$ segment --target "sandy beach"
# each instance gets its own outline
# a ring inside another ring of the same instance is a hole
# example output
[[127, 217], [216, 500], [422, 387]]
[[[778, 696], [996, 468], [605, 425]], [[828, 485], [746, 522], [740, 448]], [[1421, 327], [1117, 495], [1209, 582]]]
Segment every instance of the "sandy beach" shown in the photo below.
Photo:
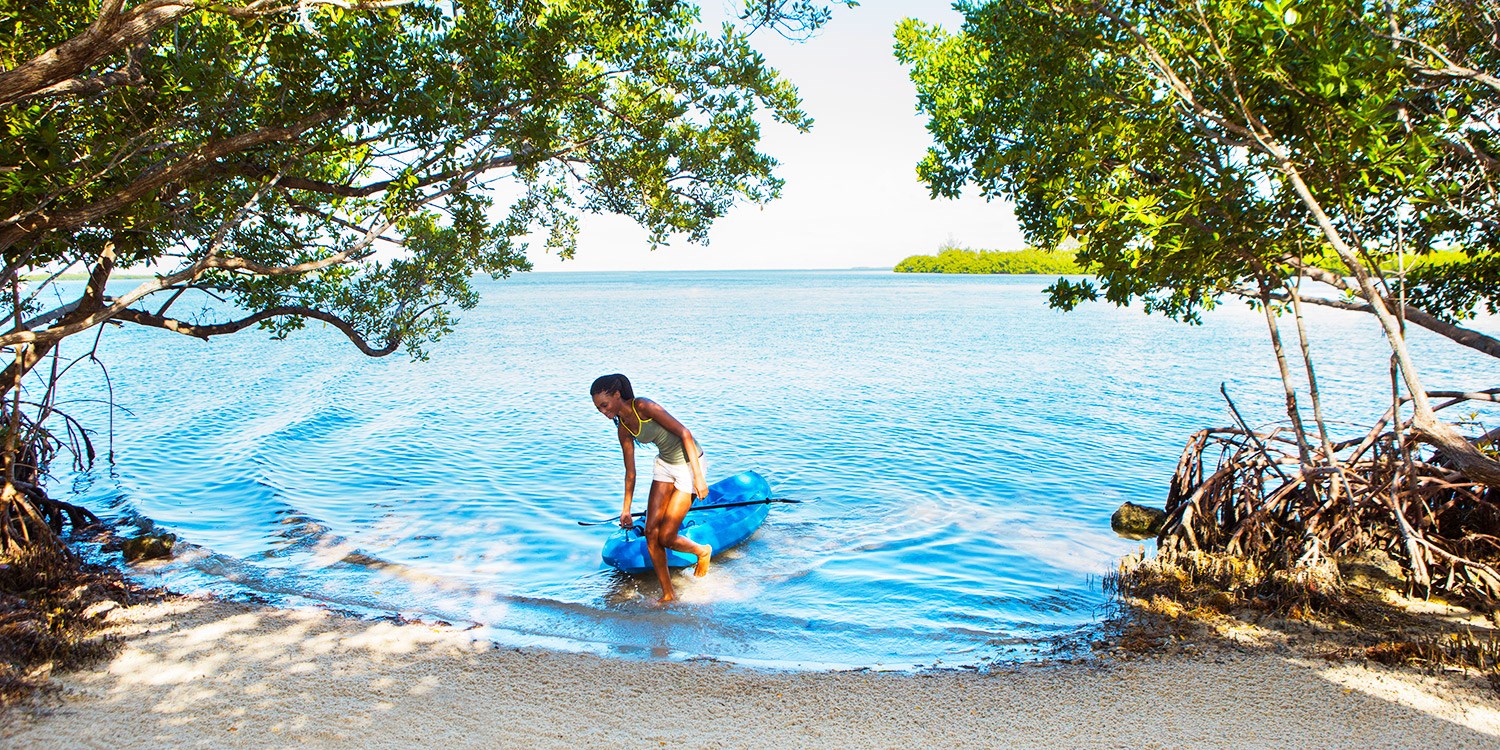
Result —
[[112, 611], [107, 620], [126, 641], [114, 658], [87, 671], [54, 676], [61, 690], [3, 714], [0, 745], [10, 748], [540, 747], [851, 748], [955, 747], [1066, 748], [1266, 747], [1351, 748], [1500, 748], [1500, 699], [1476, 681], [1230, 648], [1195, 656], [1176, 656], [918, 674], [763, 672], [711, 662], [639, 661], [493, 646], [447, 626], [361, 621], [319, 611], [286, 610], [176, 597]]

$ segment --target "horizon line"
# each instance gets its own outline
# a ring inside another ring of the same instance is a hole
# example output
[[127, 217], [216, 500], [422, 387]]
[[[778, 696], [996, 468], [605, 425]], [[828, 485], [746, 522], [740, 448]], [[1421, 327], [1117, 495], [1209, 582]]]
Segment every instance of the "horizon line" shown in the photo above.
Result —
[[804, 271], [893, 271], [895, 266], [865, 266], [841, 267], [763, 268], [696, 268], [648, 269], [552, 269], [520, 271], [516, 273], [548, 274], [553, 273], [679, 273], [702, 272], [781, 272]]

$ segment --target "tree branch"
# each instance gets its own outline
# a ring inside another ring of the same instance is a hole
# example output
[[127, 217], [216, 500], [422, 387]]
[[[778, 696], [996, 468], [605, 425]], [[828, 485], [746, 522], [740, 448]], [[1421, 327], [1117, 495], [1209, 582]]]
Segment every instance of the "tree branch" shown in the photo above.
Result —
[[[111, 241], [105, 243], [97, 263], [91, 272], [83, 293], [75, 302], [65, 306], [66, 310], [58, 317], [65, 323], [86, 317], [103, 306], [106, 285], [114, 269], [116, 245]], [[55, 339], [38, 340], [31, 346], [25, 347], [24, 356], [20, 356], [0, 373], [0, 387], [10, 388], [12, 384], [18, 384], [28, 371], [43, 359], [56, 343]], [[23, 322], [22, 331], [27, 326]]]
[[[360, 186], [343, 185], [293, 176], [287, 176], [280, 179], [280, 186], [285, 189], [300, 190], [349, 198], [360, 198], [369, 197], [388, 190], [397, 181], [393, 179], [379, 181]], [[427, 187], [447, 179], [513, 166], [522, 158], [531, 154], [511, 152], [476, 164], [427, 175], [419, 179], [413, 188]], [[244, 163], [235, 170], [247, 175], [260, 176], [270, 174], [272, 170], [256, 164]], [[565, 154], [575, 146], [551, 156]]]
[[1434, 67], [1408, 56], [1402, 56], [1403, 61], [1408, 69], [1423, 76], [1450, 78], [1473, 81], [1500, 92], [1500, 78], [1482, 71], [1458, 64], [1453, 61], [1439, 49], [1419, 40], [1395, 34], [1379, 35], [1394, 42], [1418, 47], [1438, 61], [1443, 67]]
[[[396, 225], [398, 217], [387, 217], [383, 223], [368, 230], [363, 238], [344, 250], [324, 258], [286, 266], [273, 266], [234, 256], [218, 256], [216, 246], [211, 246], [208, 252], [185, 269], [141, 284], [108, 306], [81, 317], [65, 316], [60, 324], [41, 331], [15, 329], [0, 336], [0, 347], [40, 341], [56, 341], [111, 319], [144, 297], [198, 279], [207, 269], [240, 270], [263, 276], [287, 276], [307, 274], [347, 262], [364, 258], [368, 247], [387, 230]], [[424, 205], [458, 190], [466, 181], [459, 182], [405, 206], [402, 215], [407, 215]], [[268, 190], [274, 182], [261, 187]]]
[[0, 73], [0, 108], [46, 92], [65, 93], [68, 83], [97, 62], [146, 40], [155, 31], [173, 24], [198, 7], [194, 0], [149, 0], [122, 14], [123, 0], [107, 0], [101, 8], [99, 16], [85, 31], [27, 61]]
[[37, 91], [25, 98], [40, 98], [64, 96], [89, 96], [117, 86], [138, 85], [144, 81], [139, 58], [144, 51], [144, 45], [138, 45], [126, 51], [127, 59], [124, 69], [109, 71], [95, 76], [70, 78]]
[[196, 0], [149, 0], [123, 12], [124, 0], [106, 0], [94, 22], [83, 32], [8, 70], [0, 71], [0, 108], [33, 97], [85, 94], [133, 80], [128, 71], [122, 76], [107, 74], [90, 78], [78, 78], [90, 67], [124, 50], [145, 42], [154, 32], [173, 25], [192, 12], [201, 11], [241, 18], [262, 17], [319, 5], [329, 5], [352, 10], [377, 10], [410, 4], [413, 0], [299, 0], [290, 3], [271, 0], [253, 0], [242, 5], [212, 4]]
[[[1493, 357], [1500, 358], [1500, 340], [1475, 331], [1445, 321], [1415, 307], [1405, 306], [1402, 311], [1407, 322], [1414, 324], [1450, 339], [1458, 343]], [[1337, 309], [1368, 313], [1373, 313], [1371, 306], [1364, 301], [1354, 302], [1309, 296], [1301, 296], [1301, 302]], [[1288, 296], [1284, 293], [1274, 293], [1270, 296], [1277, 301], [1288, 301]], [[1259, 296], [1247, 290], [1240, 291], [1235, 292], [1244, 296]]]
[[371, 345], [353, 325], [336, 315], [312, 308], [292, 305], [283, 305], [260, 311], [241, 319], [223, 323], [204, 325], [193, 324], [132, 308], [128, 308], [117, 313], [112, 319], [167, 330], [207, 341], [212, 336], [231, 334], [275, 317], [296, 316], [323, 321], [341, 331], [363, 353], [372, 357], [383, 357], [392, 353], [400, 346], [401, 338], [393, 326], [383, 345], [377, 348]]
[[149, 171], [107, 197], [90, 205], [33, 216], [24, 221], [0, 228], [0, 252], [7, 250], [30, 234], [50, 230], [69, 230], [99, 219], [133, 202], [144, 198], [163, 186], [189, 177], [210, 168], [219, 159], [230, 154], [266, 144], [293, 140], [308, 130], [337, 116], [343, 111], [343, 107], [317, 112], [288, 125], [263, 128], [202, 145], [168, 166]]
[[1288, 255], [1280, 259], [1280, 261], [1295, 268], [1301, 276], [1326, 284], [1342, 291], [1350, 291], [1350, 288], [1344, 277], [1327, 269], [1308, 263], [1300, 257]]

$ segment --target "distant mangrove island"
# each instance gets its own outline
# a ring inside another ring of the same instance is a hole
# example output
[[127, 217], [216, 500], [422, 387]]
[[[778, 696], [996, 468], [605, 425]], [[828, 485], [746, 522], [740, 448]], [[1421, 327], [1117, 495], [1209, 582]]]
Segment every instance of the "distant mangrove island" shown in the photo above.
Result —
[[915, 255], [907, 257], [895, 265], [893, 271], [900, 273], [994, 274], [1082, 274], [1088, 272], [1075, 261], [1075, 253], [1070, 250], [1041, 250], [1029, 248], [1013, 251], [973, 250], [964, 248], [949, 247], [941, 249], [936, 255]]
[[[912, 255], [895, 264], [893, 270], [898, 273], [991, 274], [1054, 274], [1063, 275], [1092, 273], [1086, 264], [1079, 264], [1074, 249], [1044, 250], [1029, 248], [1013, 251], [978, 250], [944, 245], [935, 255]], [[1417, 279], [1446, 265], [1466, 262], [1470, 257], [1461, 250], [1440, 249], [1401, 259], [1383, 259], [1380, 265], [1381, 271], [1398, 273], [1403, 267], [1410, 278]], [[1344, 269], [1338, 257], [1329, 253], [1304, 255], [1305, 265], [1339, 273]]]

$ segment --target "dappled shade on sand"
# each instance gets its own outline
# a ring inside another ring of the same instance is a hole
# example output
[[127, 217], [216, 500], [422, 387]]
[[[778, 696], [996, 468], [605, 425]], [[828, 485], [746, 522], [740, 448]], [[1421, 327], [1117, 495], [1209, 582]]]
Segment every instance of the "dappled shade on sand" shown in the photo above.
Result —
[[357, 621], [317, 611], [278, 610], [203, 600], [179, 599], [117, 611], [110, 616], [127, 642], [114, 660], [92, 671], [62, 677], [65, 691], [41, 714], [10, 713], [0, 733], [0, 744], [10, 747], [480, 747], [679, 746], [710, 747], [907, 747], [937, 743], [947, 747], [1139, 747], [1160, 745], [1210, 747], [1485, 747], [1500, 744], [1500, 701], [1473, 693], [1455, 694], [1449, 683], [1376, 669], [1308, 663], [1252, 651], [1205, 656], [917, 674], [760, 672], [708, 662], [643, 661], [490, 646], [457, 629], [439, 625]]

